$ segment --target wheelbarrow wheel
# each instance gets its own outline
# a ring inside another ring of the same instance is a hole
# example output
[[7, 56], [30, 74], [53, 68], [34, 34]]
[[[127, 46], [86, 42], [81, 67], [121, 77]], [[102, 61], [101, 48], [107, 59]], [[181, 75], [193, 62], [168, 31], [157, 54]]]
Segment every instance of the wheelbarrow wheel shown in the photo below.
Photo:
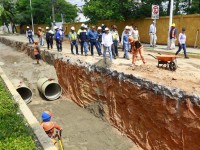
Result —
[[171, 61], [169, 64], [169, 69], [172, 71], [174, 71], [178, 68], [177, 67], [176, 61]]

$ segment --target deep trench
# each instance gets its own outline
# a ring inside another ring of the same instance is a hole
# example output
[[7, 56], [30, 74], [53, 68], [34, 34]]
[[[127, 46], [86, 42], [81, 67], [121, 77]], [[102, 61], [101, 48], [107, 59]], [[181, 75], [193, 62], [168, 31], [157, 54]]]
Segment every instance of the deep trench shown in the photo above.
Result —
[[[145, 149], [189, 149], [193, 150], [200, 149], [199, 141], [200, 133], [200, 120], [198, 116], [200, 115], [199, 102], [200, 99], [198, 94], [189, 95], [185, 92], [181, 90], [163, 86], [141, 78], [100, 67], [68, 57], [63, 57], [62, 54], [53, 53], [48, 51], [41, 51], [42, 59], [46, 62], [54, 66], [57, 72], [58, 80], [62, 87], [64, 96], [74, 101], [78, 105], [87, 109], [95, 115], [107, 121], [122, 133], [127, 135], [131, 139]], [[0, 38], [1, 42], [12, 47], [16, 47], [20, 51], [24, 51], [33, 58], [31, 47], [22, 42], [13, 42], [4, 38]]]

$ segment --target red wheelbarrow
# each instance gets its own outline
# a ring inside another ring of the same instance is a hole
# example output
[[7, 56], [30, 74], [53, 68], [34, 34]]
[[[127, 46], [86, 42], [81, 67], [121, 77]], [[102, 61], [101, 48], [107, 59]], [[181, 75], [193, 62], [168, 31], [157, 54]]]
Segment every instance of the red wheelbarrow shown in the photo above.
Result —
[[147, 54], [158, 60], [158, 67], [163, 67], [165, 65], [167, 66], [165, 67], [170, 69], [168, 70], [175, 71], [177, 68], [177, 61], [176, 60], [177, 56], [175, 55], [162, 55], [154, 56], [150, 54]]

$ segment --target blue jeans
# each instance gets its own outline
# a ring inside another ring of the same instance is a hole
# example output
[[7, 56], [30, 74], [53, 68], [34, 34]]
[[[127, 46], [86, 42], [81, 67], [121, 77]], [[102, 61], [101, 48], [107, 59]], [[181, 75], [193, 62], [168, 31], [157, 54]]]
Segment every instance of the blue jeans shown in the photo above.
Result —
[[76, 54], [78, 54], [78, 46], [77, 41], [72, 41], [71, 44], [71, 53], [74, 54], [73, 49], [74, 45], [76, 49]]
[[118, 41], [116, 40], [113, 41], [112, 49], [112, 53], [114, 57], [118, 56]]
[[93, 52], [94, 45], [96, 48], [99, 56], [100, 54], [101, 56], [101, 52], [100, 49], [96, 40], [90, 40], [91, 46], [91, 55], [95, 54]]
[[85, 54], [87, 54], [88, 49], [87, 48], [87, 42], [85, 41], [81, 41], [81, 54], [83, 54], [83, 47], [84, 49]]
[[30, 43], [34, 43], [34, 41], [33, 36], [28, 36], [29, 42]]
[[129, 43], [123, 43], [124, 53], [125, 58], [129, 58], [128, 52], [129, 50]]
[[41, 46], [44, 46], [44, 40], [41, 36], [39, 39], [39, 41]]
[[112, 53], [111, 46], [108, 47], [104, 46], [103, 45], [104, 50], [103, 55], [104, 59], [106, 59], [106, 50], [108, 49], [110, 60], [112, 63]]
[[100, 50], [101, 53], [101, 51], [102, 46], [101, 42], [97, 41], [97, 44]]
[[60, 39], [56, 39], [56, 44], [58, 53], [60, 51], [62, 51], [62, 41]]
[[179, 48], [175, 55], [177, 55], [183, 48], [184, 52], [184, 56], [187, 57], [186, 50], [186, 44], [179, 44]]

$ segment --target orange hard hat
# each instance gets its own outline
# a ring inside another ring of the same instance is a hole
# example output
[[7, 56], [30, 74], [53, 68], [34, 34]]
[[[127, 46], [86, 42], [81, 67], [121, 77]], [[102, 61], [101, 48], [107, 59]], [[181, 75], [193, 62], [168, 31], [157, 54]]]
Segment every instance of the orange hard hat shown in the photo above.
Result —
[[130, 35], [128, 39], [131, 44], [134, 40], [132, 36], [131, 37]]
[[44, 131], [48, 131], [54, 128], [54, 123], [52, 122], [45, 122], [42, 124]]

